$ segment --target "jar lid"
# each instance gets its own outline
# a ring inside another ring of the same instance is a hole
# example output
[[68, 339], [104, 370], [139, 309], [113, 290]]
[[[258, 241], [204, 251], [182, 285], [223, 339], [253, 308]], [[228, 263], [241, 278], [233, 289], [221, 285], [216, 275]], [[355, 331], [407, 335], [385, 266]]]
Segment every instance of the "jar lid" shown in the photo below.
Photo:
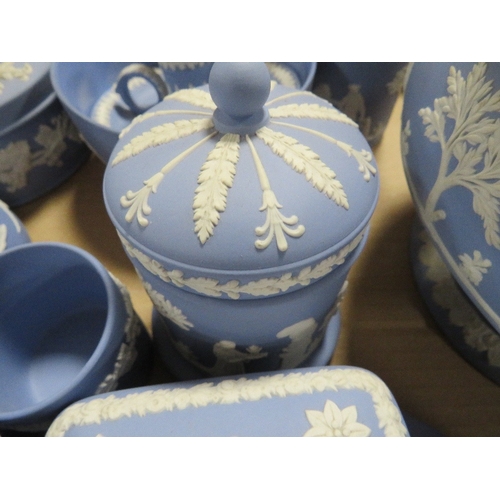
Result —
[[181, 90], [167, 96], [163, 101], [135, 119], [122, 133], [111, 155], [104, 177], [104, 196], [108, 212], [119, 233], [136, 248], [174, 263], [177, 268], [184, 266], [215, 270], [252, 272], [297, 264], [312, 259], [320, 259], [344, 247], [364, 230], [375, 208], [379, 187], [376, 163], [369, 145], [354, 122], [326, 101], [307, 91], [291, 89], [271, 81], [265, 63], [214, 63], [207, 86]]

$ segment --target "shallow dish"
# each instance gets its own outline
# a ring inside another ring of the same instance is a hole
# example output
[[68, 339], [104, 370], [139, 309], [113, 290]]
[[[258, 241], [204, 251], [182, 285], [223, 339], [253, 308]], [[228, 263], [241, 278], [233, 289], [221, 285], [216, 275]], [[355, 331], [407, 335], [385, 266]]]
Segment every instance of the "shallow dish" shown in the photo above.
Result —
[[500, 336], [490, 325], [464, 293], [450, 272], [420, 221], [416, 220], [412, 230], [411, 250], [413, 271], [418, 288], [424, 301], [437, 324], [452, 346], [474, 367], [497, 384], [500, 384]]
[[73, 405], [60, 414], [47, 432], [47, 437], [78, 436], [262, 436], [276, 437], [280, 436], [343, 437], [408, 436], [408, 431], [401, 413], [390, 391], [381, 379], [370, 372], [359, 368], [331, 367], [283, 371], [279, 373], [259, 373], [240, 378], [220, 378], [200, 381], [166, 384], [119, 392], [104, 396], [88, 398]]
[[89, 150], [82, 141], [77, 130], [65, 112], [55, 93], [53, 92], [27, 114], [0, 132], [0, 198], [12, 208], [31, 201], [47, 193], [59, 185], [69, 177], [85, 162], [89, 155]]
[[69, 404], [84, 397], [110, 391], [118, 388], [144, 384], [146, 380], [150, 343], [148, 334], [134, 311], [127, 290], [94, 257], [79, 248], [59, 243], [28, 243], [0, 253], [0, 429], [33, 432], [46, 430], [52, 419]]
[[[54, 89], [65, 108], [89, 146], [103, 162], [107, 163], [113, 148], [117, 143], [119, 134], [124, 127], [128, 126], [136, 114], [125, 103], [116, 90], [116, 86], [120, 72], [132, 63], [125, 62], [121, 63], [67, 63], [55, 62], [51, 70], [51, 78]], [[271, 71], [276, 77], [303, 88], [308, 88], [311, 84], [317, 63], [269, 63]], [[158, 93], [146, 80], [136, 78], [131, 84], [134, 98], [142, 108], [146, 109], [158, 103]], [[184, 79], [179, 79], [177, 88], [183, 88]], [[161, 74], [159, 67], [154, 70]]]

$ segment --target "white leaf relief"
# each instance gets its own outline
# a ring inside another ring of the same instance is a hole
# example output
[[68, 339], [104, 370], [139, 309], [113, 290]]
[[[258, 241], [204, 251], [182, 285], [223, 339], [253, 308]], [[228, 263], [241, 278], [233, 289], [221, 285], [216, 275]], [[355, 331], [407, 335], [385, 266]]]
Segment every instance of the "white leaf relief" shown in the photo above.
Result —
[[180, 327], [182, 329], [187, 331], [194, 327], [194, 326], [187, 318], [178, 307], [175, 306], [161, 294], [153, 289], [149, 283], [143, 282], [145, 289], [158, 311], [164, 316]]
[[200, 131], [210, 129], [214, 126], [211, 118], [202, 118], [204, 119], [181, 120], [156, 126], [140, 135], [133, 138], [118, 152], [112, 162], [112, 166], [115, 166], [121, 162], [131, 157], [135, 156], [149, 148], [165, 144], [183, 137], [186, 137]]
[[376, 175], [377, 171], [375, 167], [370, 162], [374, 160], [371, 152], [364, 149], [360, 151], [357, 150], [351, 145], [315, 130], [284, 122], [273, 122], [273, 123], [290, 128], [307, 132], [322, 138], [325, 140], [334, 144], [346, 153], [348, 157], [353, 157], [357, 162], [359, 171], [363, 173], [364, 180], [368, 182], [372, 176]]
[[144, 268], [167, 283], [171, 283], [179, 288], [186, 287], [192, 289], [203, 295], [214, 297], [219, 297], [225, 294], [230, 298], [235, 300], [239, 299], [241, 294], [246, 294], [257, 297], [269, 296], [281, 293], [295, 286], [308, 286], [312, 280], [320, 279], [328, 274], [336, 267], [343, 264], [348, 255], [360, 244], [364, 235], [364, 230], [337, 253], [322, 261], [318, 265], [305, 267], [295, 276], [290, 272], [274, 278], [265, 278], [244, 284], [236, 280], [232, 280], [222, 284], [217, 280], [204, 277], [194, 277], [186, 278], [181, 270], [169, 270], [134, 247], [119, 234], [122, 243], [127, 253], [133, 258], [137, 259]]
[[357, 123], [350, 119], [347, 115], [332, 107], [322, 106], [318, 104], [304, 103], [300, 104], [294, 103], [269, 109], [270, 118], [287, 118], [291, 117], [302, 118], [313, 118], [325, 120], [329, 120], [347, 124], [356, 127], [358, 127]]
[[465, 297], [461, 289], [434, 247], [429, 235], [423, 230], [419, 236], [423, 243], [418, 252], [418, 257], [421, 263], [426, 266], [425, 277], [432, 282], [432, 298], [436, 304], [448, 312], [448, 319], [450, 323], [462, 329], [463, 337], [466, 344], [479, 353], [486, 352], [489, 364], [496, 367], [500, 367], [500, 336]]
[[193, 88], [191, 89], [181, 89], [173, 93], [166, 96], [163, 100], [172, 100], [190, 104], [196, 106], [204, 108], [212, 111], [216, 109], [216, 106], [211, 97], [210, 93], [204, 90]]
[[299, 80], [292, 70], [291, 70], [285, 65], [273, 62], [265, 62], [266, 65], [269, 71], [272, 80], [276, 80], [279, 84], [293, 88], [299, 88], [301, 84]]
[[239, 134], [225, 134], [210, 153], [201, 168], [198, 178], [198, 184], [193, 203], [195, 227], [195, 232], [203, 245], [213, 233], [215, 227], [218, 223], [220, 216], [219, 214], [225, 210], [228, 189], [232, 187], [237, 164], [239, 157]]
[[293, 138], [285, 135], [279, 132], [275, 132], [265, 126], [255, 134], [289, 165], [297, 172], [303, 174], [310, 183], [319, 191], [323, 193], [342, 207], [348, 209], [349, 207], [346, 195], [341, 184], [336, 178], [335, 172], [328, 167], [313, 150], [303, 145]]
[[304, 437], [368, 437], [371, 433], [371, 429], [365, 425], [357, 422], [357, 408], [353, 405], [345, 408], [341, 410], [333, 401], [327, 399], [323, 411], [310, 410], [306, 410], [306, 415], [311, 427], [304, 435]]
[[[245, 401], [258, 401], [262, 399], [281, 398], [293, 395], [330, 392], [334, 393], [341, 389], [363, 391], [370, 394], [380, 426], [385, 436], [409, 436], [401, 415], [388, 388], [380, 379], [370, 372], [356, 368], [338, 368], [336, 369], [323, 369], [311, 372], [297, 372], [266, 375], [253, 379], [242, 378], [225, 380], [216, 384], [209, 382], [200, 383], [188, 388], [177, 387], [172, 389], [166, 388], [138, 392], [122, 396], [115, 394], [85, 402], [78, 402], [65, 409], [52, 424], [47, 433], [47, 437], [63, 436], [74, 427], [91, 425], [115, 421], [135, 415], [142, 417], [149, 415], [189, 408], [202, 408], [214, 404], [234, 404]], [[340, 416], [343, 422], [354, 435], [363, 430], [352, 425], [357, 419], [357, 415], [350, 409]], [[326, 408], [328, 416], [333, 413], [332, 408]]]
[[[473, 209], [483, 222], [486, 242], [500, 250], [500, 230], [498, 222], [500, 215], [500, 149], [500, 120], [490, 118], [487, 113], [500, 111], [500, 90], [492, 94], [492, 81], [486, 81], [487, 64], [477, 62], [465, 79], [454, 66], [450, 67], [447, 83], [448, 95], [434, 100], [434, 108], [421, 108], [419, 114], [425, 127], [425, 136], [432, 142], [438, 143], [441, 149], [441, 156], [436, 181], [425, 202], [425, 219], [431, 222], [444, 218], [445, 214], [436, 208], [441, 195], [446, 190], [459, 185], [469, 190], [473, 197]], [[453, 128], [446, 134], [447, 118], [454, 121]], [[456, 167], [450, 168], [452, 159], [456, 160]], [[483, 161], [483, 169], [479, 168]]]
[[483, 279], [483, 275], [487, 273], [489, 268], [492, 266], [492, 262], [488, 259], [483, 259], [481, 253], [477, 250], [475, 250], [472, 257], [465, 253], [459, 256], [461, 263], [459, 268], [469, 281], [477, 287]]

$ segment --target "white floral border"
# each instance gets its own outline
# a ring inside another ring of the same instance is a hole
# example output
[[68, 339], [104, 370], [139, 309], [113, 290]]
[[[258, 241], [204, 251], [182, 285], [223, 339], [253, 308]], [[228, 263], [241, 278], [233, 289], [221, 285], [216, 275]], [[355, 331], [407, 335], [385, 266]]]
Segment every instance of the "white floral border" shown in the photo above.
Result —
[[312, 280], [317, 280], [332, 272], [334, 268], [344, 263], [348, 255], [358, 247], [366, 232], [366, 228], [337, 253], [325, 259], [313, 267], [308, 266], [300, 270], [298, 274], [294, 275], [290, 272], [277, 277], [264, 278], [241, 285], [238, 280], [232, 280], [222, 284], [217, 280], [204, 277], [185, 278], [183, 272], [179, 270], [168, 270], [157, 261], [151, 258], [136, 248], [118, 232], [118, 235], [126, 252], [133, 258], [137, 259], [145, 269], [165, 282], [170, 283], [180, 288], [187, 287], [203, 295], [219, 297], [225, 294], [230, 298], [236, 300], [240, 298], [240, 294], [246, 294], [254, 296], [270, 296], [285, 292], [290, 288], [297, 285], [308, 286]]
[[215, 404], [223, 404], [228, 405], [245, 401], [255, 401], [276, 397], [284, 397], [319, 392], [345, 390], [361, 390], [370, 394], [379, 423], [379, 428], [384, 430], [384, 436], [409, 436], [408, 430], [388, 388], [383, 381], [371, 372], [356, 368], [327, 368], [312, 372], [296, 372], [262, 376], [256, 379], [248, 379], [244, 378], [224, 380], [216, 384], [212, 382], [201, 383], [189, 388], [158, 389], [129, 394], [121, 397], [112, 394], [104, 398], [98, 398], [85, 402], [76, 403], [68, 408], [53, 422], [46, 435], [48, 437], [64, 436], [70, 429], [77, 426], [95, 425], [110, 421], [116, 421], [124, 417], [143, 416], [169, 411], [203, 407]]

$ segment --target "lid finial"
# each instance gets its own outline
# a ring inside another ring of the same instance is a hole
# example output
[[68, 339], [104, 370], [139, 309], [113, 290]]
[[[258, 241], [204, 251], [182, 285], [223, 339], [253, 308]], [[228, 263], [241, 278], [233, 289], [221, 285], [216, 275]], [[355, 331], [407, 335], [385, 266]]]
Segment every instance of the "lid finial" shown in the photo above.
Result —
[[227, 63], [214, 63], [209, 78], [209, 89], [212, 98], [217, 107], [213, 116], [214, 125], [220, 133], [252, 134], [267, 123], [269, 119], [268, 111], [264, 107], [270, 92], [270, 75], [265, 63]]

